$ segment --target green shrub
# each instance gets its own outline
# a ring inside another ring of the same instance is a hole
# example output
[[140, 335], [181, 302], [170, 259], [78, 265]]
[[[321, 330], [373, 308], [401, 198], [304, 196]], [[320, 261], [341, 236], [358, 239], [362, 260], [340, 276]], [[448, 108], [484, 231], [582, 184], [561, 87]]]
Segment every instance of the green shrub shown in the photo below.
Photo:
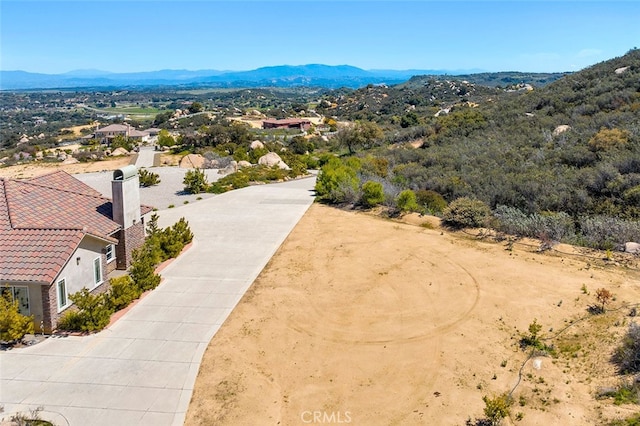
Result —
[[574, 237], [575, 233], [574, 224], [572, 218], [564, 212], [556, 213], [546, 212], [541, 214], [537, 213], [528, 215], [513, 207], [502, 206], [498, 206], [493, 214], [497, 219], [496, 226], [498, 230], [518, 236], [536, 238], [544, 240], [563, 241], [571, 241]]
[[68, 297], [75, 304], [78, 309], [80, 328], [81, 331], [88, 331], [88, 332], [101, 330], [109, 324], [110, 317], [113, 312], [108, 300], [107, 295], [103, 293], [95, 294], [90, 293], [88, 289], [84, 288]]
[[484, 226], [491, 212], [488, 206], [482, 201], [466, 197], [462, 197], [453, 201], [443, 212], [443, 222], [447, 225], [456, 228], [470, 227], [471, 228]]
[[491, 425], [499, 425], [505, 417], [509, 416], [510, 412], [511, 398], [506, 394], [502, 394], [490, 399], [488, 396], [483, 396], [483, 400], [485, 403], [484, 413], [486, 417], [489, 421]]
[[403, 212], [414, 212], [420, 210], [416, 200], [416, 195], [413, 190], [408, 189], [400, 192], [400, 193], [396, 199], [396, 204], [398, 209], [399, 209]]
[[607, 422], [607, 426], [640, 426], [640, 413], [636, 414], [634, 414], [627, 418], [618, 420], [614, 420], [608, 423]]
[[208, 184], [206, 176], [204, 171], [199, 169], [191, 169], [193, 170], [188, 170], [185, 174], [183, 181], [185, 191], [193, 194], [197, 194], [206, 191]]
[[615, 387], [611, 388], [606, 388], [598, 393], [597, 397], [598, 399], [607, 398], [614, 398], [614, 405], [631, 404], [640, 404], [640, 383], [633, 379], [629, 380], [623, 380]]
[[159, 175], [155, 173], [149, 171], [141, 167], [138, 172], [139, 176], [139, 180], [140, 186], [145, 187], [156, 185], [160, 183]]
[[160, 284], [161, 278], [155, 271], [156, 262], [154, 261], [155, 257], [152, 246], [151, 248], [147, 243], [140, 248], [133, 251], [133, 261], [130, 268], [130, 275], [136, 285], [140, 290], [142, 292], [156, 288]]
[[218, 184], [225, 187], [229, 187], [231, 189], [238, 189], [249, 186], [249, 181], [250, 181], [249, 177], [246, 173], [242, 171], [237, 171], [239, 172], [232, 173], [218, 180]]
[[9, 292], [2, 291], [0, 298], [0, 341], [10, 342], [22, 339], [25, 335], [34, 332], [33, 316], [27, 316], [20, 314], [19, 309], [18, 300], [14, 301], [13, 298]]
[[182, 242], [183, 245], [186, 245], [192, 242], [194, 235], [190, 229], [188, 221], [182, 216], [171, 228], [171, 236], [176, 239]]
[[61, 330], [72, 331], [80, 331], [81, 329], [83, 319], [80, 313], [74, 308], [71, 308], [66, 310], [58, 320], [57, 328]]
[[581, 232], [581, 242], [584, 246], [606, 250], [619, 248], [627, 242], [640, 240], [640, 222], [636, 221], [626, 220], [614, 217], [599, 215], [600, 216], [584, 217], [580, 218], [579, 225]]
[[618, 367], [619, 371], [623, 374], [640, 372], [640, 326], [635, 323], [630, 323], [627, 333], [623, 339], [621, 344], [615, 351], [612, 360]]
[[128, 306], [131, 302], [139, 297], [141, 293], [139, 288], [135, 284], [133, 280], [127, 275], [116, 278], [112, 278], [110, 281], [111, 288], [108, 294], [108, 300], [111, 307], [115, 312]]
[[434, 191], [430, 190], [417, 190], [416, 193], [416, 200], [419, 206], [422, 206], [425, 210], [426, 213], [435, 214], [440, 214], [447, 207], [447, 203], [445, 199], [438, 193]]
[[384, 190], [382, 184], [378, 182], [368, 181], [363, 184], [362, 188], [362, 192], [361, 201], [364, 206], [369, 207], [373, 207], [378, 205], [385, 201], [385, 197]]
[[207, 187], [207, 191], [208, 193], [219, 194], [226, 192], [232, 189], [227, 186], [222, 185], [220, 182], [217, 181], [212, 183]]
[[332, 203], [338, 203], [353, 202], [357, 199], [359, 180], [357, 173], [359, 170], [359, 160], [352, 158], [343, 163], [343, 162], [336, 158], [331, 158], [329, 162], [322, 167], [318, 175], [315, 187], [316, 195], [322, 200]]

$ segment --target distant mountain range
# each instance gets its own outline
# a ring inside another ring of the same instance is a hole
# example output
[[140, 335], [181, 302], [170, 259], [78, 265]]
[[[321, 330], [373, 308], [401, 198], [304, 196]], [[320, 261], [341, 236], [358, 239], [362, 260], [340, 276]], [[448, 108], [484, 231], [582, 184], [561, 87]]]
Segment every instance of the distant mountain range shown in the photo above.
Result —
[[460, 70], [456, 71], [436, 70], [367, 70], [347, 65], [333, 66], [317, 64], [296, 66], [287, 65], [264, 67], [249, 71], [187, 70], [166, 70], [130, 73], [114, 73], [97, 70], [78, 70], [60, 74], [45, 74], [22, 71], [0, 71], [0, 90], [57, 89], [102, 87], [138, 87], [161, 86], [203, 87], [281, 87], [314, 86], [333, 88], [343, 87], [356, 88], [372, 84], [397, 84], [405, 81], [416, 75], [454, 75], [481, 72], [481, 70]]

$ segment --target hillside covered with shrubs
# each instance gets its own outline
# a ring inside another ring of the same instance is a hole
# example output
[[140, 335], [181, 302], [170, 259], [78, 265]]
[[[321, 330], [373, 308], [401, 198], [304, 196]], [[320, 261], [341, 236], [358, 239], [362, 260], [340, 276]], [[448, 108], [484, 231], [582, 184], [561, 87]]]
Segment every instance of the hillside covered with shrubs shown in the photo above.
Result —
[[[490, 218], [498, 228], [521, 235], [551, 238], [599, 248], [617, 248], [626, 241], [640, 241], [640, 54], [640, 50], [634, 48], [625, 55], [565, 76], [541, 88], [515, 91], [476, 103], [458, 102], [446, 112], [434, 114], [432, 109], [410, 109], [411, 119], [395, 120], [390, 115], [377, 120], [385, 135], [364, 145], [354, 158], [330, 161], [322, 168], [317, 187], [319, 197], [327, 202], [371, 205], [362, 195], [365, 182], [374, 181], [383, 186], [382, 204], [393, 205], [401, 191], [409, 189], [417, 195], [424, 192], [435, 194], [448, 204], [462, 197], [479, 201], [491, 209]], [[429, 206], [418, 197], [419, 210], [438, 213], [438, 209]]]

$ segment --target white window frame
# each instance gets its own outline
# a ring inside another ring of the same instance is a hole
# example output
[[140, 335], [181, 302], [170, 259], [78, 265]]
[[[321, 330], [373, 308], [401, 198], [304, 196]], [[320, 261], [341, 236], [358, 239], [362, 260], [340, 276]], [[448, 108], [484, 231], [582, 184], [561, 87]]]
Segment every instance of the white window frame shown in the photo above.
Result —
[[23, 305], [18, 301], [20, 309], [20, 313], [27, 316], [31, 314], [31, 310], [30, 308], [31, 304], [29, 290], [28, 286], [14, 285], [4, 286], [0, 288], [3, 290], [7, 289], [10, 293], [13, 302], [17, 301], [16, 294], [16, 289], [20, 288], [26, 290], [27, 302], [27, 311], [23, 313], [21, 309]]
[[[97, 287], [98, 286], [104, 282], [102, 274], [102, 260], [101, 255], [93, 260], [92, 268], [93, 270], [94, 279], [94, 283], [93, 288]], [[98, 266], [99, 271], [96, 270], [96, 266]], [[99, 272], [99, 277], [97, 276], [97, 272]]]
[[[110, 244], [106, 246], [105, 250], [105, 254], [106, 262], [109, 263], [115, 260], [116, 259], [115, 246], [114, 244]], [[110, 254], [111, 256], [108, 255]]]
[[[69, 298], [68, 290], [66, 282], [66, 278], [62, 278], [56, 281], [56, 296], [57, 300], [58, 312], [60, 312], [67, 308], [71, 305], [71, 302]], [[61, 295], [60, 288], [60, 284], [63, 283], [64, 289], [64, 297], [66, 304], [64, 305], [61, 304], [61, 300], [60, 295]]]

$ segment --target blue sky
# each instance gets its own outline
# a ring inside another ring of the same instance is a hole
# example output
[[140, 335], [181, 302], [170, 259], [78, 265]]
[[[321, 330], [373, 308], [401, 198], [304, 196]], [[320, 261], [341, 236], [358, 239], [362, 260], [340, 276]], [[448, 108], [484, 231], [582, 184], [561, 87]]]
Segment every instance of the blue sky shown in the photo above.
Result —
[[640, 43], [640, 1], [567, 1], [553, 0], [521, 1], [433, 1], [429, 0], [393, 1], [233, 1], [200, 0], [196, 1], [145, 0], [141, 1], [66, 1], [1, 0], [0, 5], [0, 69], [50, 73], [59, 73], [80, 69], [96, 69], [117, 72], [131, 72], [167, 69], [188, 69], [247, 70], [271, 65], [321, 63], [331, 65], [349, 64], [366, 69], [424, 69], [551, 72], [576, 70], [623, 54]]

